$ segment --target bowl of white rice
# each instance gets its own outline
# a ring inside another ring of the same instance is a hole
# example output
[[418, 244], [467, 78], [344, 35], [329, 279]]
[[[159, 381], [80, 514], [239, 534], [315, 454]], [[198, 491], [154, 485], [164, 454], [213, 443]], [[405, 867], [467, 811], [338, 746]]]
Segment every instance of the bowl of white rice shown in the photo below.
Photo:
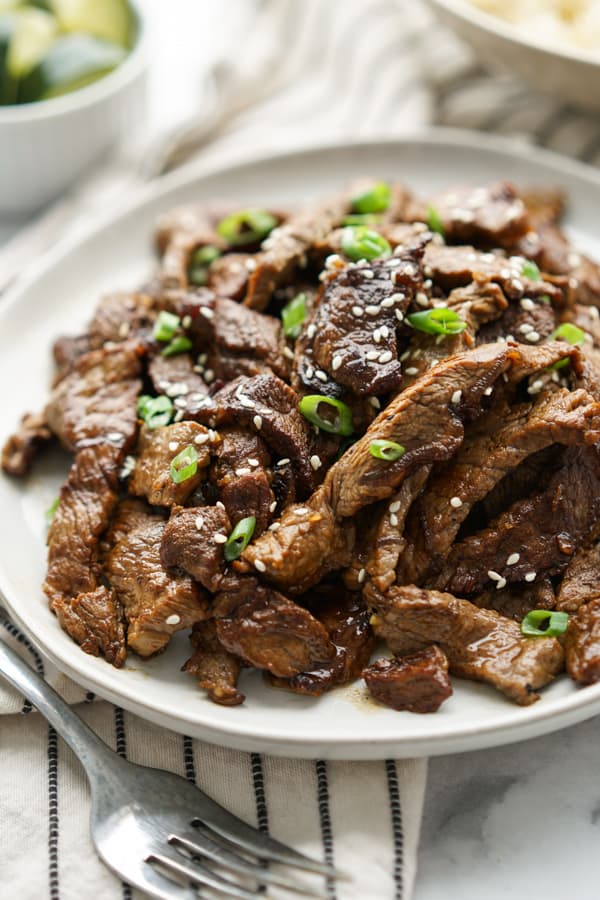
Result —
[[509, 71], [525, 80], [534, 88], [580, 106], [600, 111], [600, 0], [427, 0], [438, 16], [471, 45], [485, 65]]

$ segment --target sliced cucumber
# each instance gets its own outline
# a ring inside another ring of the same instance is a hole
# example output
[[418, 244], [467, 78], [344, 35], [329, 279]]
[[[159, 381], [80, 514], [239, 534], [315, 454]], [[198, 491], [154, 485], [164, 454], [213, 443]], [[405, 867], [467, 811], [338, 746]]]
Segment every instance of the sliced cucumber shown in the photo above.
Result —
[[18, 102], [30, 102], [56, 97], [88, 85], [107, 74], [122, 62], [127, 52], [121, 47], [111, 42], [83, 34], [72, 34], [56, 39], [45, 56], [19, 84]]
[[29, 73], [41, 60], [47, 53], [58, 33], [58, 24], [54, 16], [47, 12], [31, 7], [24, 7], [15, 13], [16, 28], [7, 54], [6, 63], [8, 74], [16, 79], [20, 79]]
[[15, 103], [17, 98], [17, 81], [9, 74], [6, 63], [12, 39], [16, 26], [15, 16], [6, 14], [7, 15], [0, 15], [0, 105], [6, 105]]
[[132, 18], [130, 9], [126, 0], [49, 0], [63, 30], [70, 32], [82, 32], [117, 43], [125, 47], [130, 47], [132, 36]]
[[23, 0], [0, 0], [0, 14], [10, 12], [23, 5]]

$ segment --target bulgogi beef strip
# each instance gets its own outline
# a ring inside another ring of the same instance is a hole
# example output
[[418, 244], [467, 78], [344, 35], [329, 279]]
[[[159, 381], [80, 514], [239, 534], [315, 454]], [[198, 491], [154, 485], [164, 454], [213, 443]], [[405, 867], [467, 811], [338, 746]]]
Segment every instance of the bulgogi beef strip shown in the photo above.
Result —
[[[27, 416], [3, 450], [2, 467], [10, 475], [27, 476], [36, 455], [55, 437], [74, 457], [48, 536], [48, 570], [44, 588], [61, 625], [83, 649], [122, 666], [128, 649], [145, 658], [165, 649], [176, 630], [191, 629], [193, 654], [184, 667], [214, 702], [235, 706], [245, 699], [236, 686], [242, 665], [262, 669], [277, 686], [313, 697], [363, 675], [374, 697], [394, 709], [434, 711], [451, 692], [447, 672], [491, 684], [519, 704], [530, 704], [564, 666], [580, 685], [600, 677], [600, 267], [575, 249], [561, 229], [563, 195], [538, 189], [521, 192], [509, 183], [451, 187], [422, 201], [399, 185], [368, 178], [349, 184], [332, 200], [291, 214], [230, 204], [188, 205], [161, 219], [157, 234], [159, 269], [143, 289], [104, 296], [84, 333], [55, 340], [56, 375], [45, 411]], [[521, 621], [535, 610], [568, 613], [564, 646], [554, 637], [528, 637]], [[376, 631], [398, 658], [369, 663]]]

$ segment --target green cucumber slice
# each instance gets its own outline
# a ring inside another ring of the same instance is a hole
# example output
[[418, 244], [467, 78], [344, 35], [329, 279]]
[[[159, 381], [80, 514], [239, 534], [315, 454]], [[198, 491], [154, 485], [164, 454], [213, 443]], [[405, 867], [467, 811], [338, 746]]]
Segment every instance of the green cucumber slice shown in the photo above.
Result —
[[131, 11], [126, 0], [48, 0], [63, 30], [69, 32], [83, 32], [127, 47], [131, 45], [133, 27]]
[[6, 59], [6, 66], [9, 75], [18, 80], [28, 74], [41, 60], [45, 56], [58, 34], [58, 24], [54, 16], [47, 12], [31, 7], [23, 7], [15, 12], [15, 21], [16, 25]]
[[7, 105], [15, 103], [17, 99], [17, 81], [9, 73], [7, 67], [7, 58], [16, 24], [14, 15], [5, 14], [0, 16], [0, 105]]

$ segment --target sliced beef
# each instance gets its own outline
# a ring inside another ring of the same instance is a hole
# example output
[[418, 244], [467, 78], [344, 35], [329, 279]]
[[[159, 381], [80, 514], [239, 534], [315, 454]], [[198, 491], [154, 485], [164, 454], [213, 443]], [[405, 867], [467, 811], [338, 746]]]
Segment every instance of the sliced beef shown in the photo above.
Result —
[[282, 679], [271, 679], [276, 686], [283, 687], [297, 693], [318, 696], [335, 686], [347, 683], [359, 677], [362, 670], [368, 662], [375, 645], [375, 639], [369, 623], [370, 614], [360, 594], [347, 592], [341, 585], [325, 586], [303, 599], [315, 617], [326, 627], [335, 650], [335, 656], [329, 661], [309, 671], [303, 672], [286, 681]]
[[444, 701], [453, 693], [448, 673], [448, 660], [442, 650], [435, 644], [405, 656], [392, 659], [381, 658], [365, 669], [362, 674], [370, 694], [379, 702], [396, 710], [405, 710], [418, 713], [429, 713], [436, 712]]
[[2, 458], [1, 462], [3, 471], [10, 475], [21, 476], [28, 474], [37, 455], [52, 439], [52, 433], [47, 424], [44, 414], [27, 413], [21, 420], [18, 430], [8, 438], [2, 450]]
[[[151, 505], [168, 506], [182, 505], [206, 474], [205, 470], [210, 460], [210, 450], [209, 431], [194, 421], [183, 421], [172, 425], [151, 430], [144, 426], [140, 434], [139, 445], [139, 457], [129, 484], [129, 491], [136, 496], [145, 496]], [[171, 470], [172, 460], [190, 446], [197, 452], [197, 473], [178, 484], [172, 479]]]
[[215, 597], [215, 606], [219, 617], [217, 621], [217, 636], [222, 645], [229, 651], [257, 668], [265, 669], [277, 677], [290, 678], [302, 672], [307, 671], [334, 657], [335, 649], [324, 626], [306, 610], [276, 591], [266, 587], [253, 578], [239, 578]]
[[554, 309], [550, 303], [542, 301], [535, 302], [526, 300], [525, 304], [511, 304], [501, 317], [495, 321], [481, 328], [477, 336], [477, 343], [485, 343], [501, 339], [505, 340], [511, 339], [520, 343], [529, 343], [536, 344], [550, 337], [557, 325], [556, 315]]
[[574, 614], [583, 605], [600, 598], [600, 544], [596, 543], [591, 546], [580, 548], [573, 556], [569, 562], [558, 590], [556, 601], [556, 609]]
[[227, 299], [218, 299], [215, 305], [214, 316], [211, 321], [212, 334], [207, 346], [208, 352], [208, 360], [207, 365], [216, 380], [229, 381], [241, 374], [258, 374], [270, 371], [281, 379], [289, 378], [290, 362], [285, 354], [286, 346], [280, 321], [272, 316], [261, 314], [249, 308]]
[[539, 699], [538, 690], [550, 682], [562, 669], [564, 659], [561, 644], [555, 638], [527, 638], [522, 635], [518, 624], [491, 610], [479, 609], [471, 603], [448, 594], [409, 586], [395, 586], [382, 596], [372, 591], [369, 598], [375, 609], [373, 625], [377, 634], [384, 638], [394, 654], [406, 654], [421, 650], [435, 642], [447, 656], [450, 672], [458, 676], [490, 684], [520, 705], [527, 705]]
[[163, 568], [160, 557], [160, 547], [166, 524], [162, 517], [149, 513], [142, 516], [139, 511], [126, 507], [120, 510], [120, 521], [113, 532], [120, 537], [104, 556], [104, 571], [111, 587], [123, 608], [128, 625], [127, 643], [139, 656], [148, 657], [164, 649], [174, 632], [191, 626], [209, 615], [209, 599], [207, 594], [186, 575], [172, 575]]
[[189, 270], [193, 252], [204, 246], [213, 246], [222, 251], [226, 250], [226, 243], [216, 230], [216, 226], [221, 219], [233, 210], [231, 206], [198, 204], [186, 204], [172, 210], [159, 219], [155, 234], [156, 247], [161, 257], [159, 277], [163, 287], [187, 287]]
[[148, 366], [148, 373], [154, 388], [157, 394], [163, 394], [175, 399], [175, 404], [178, 410], [182, 410], [184, 414], [189, 410], [192, 414], [204, 400], [208, 392], [208, 386], [201, 375], [196, 371], [197, 367], [194, 363], [190, 354], [184, 353], [170, 357], [165, 357], [159, 354], [151, 359]]
[[151, 340], [151, 332], [156, 316], [156, 299], [143, 292], [119, 292], [109, 294], [102, 298], [86, 331], [91, 349], [101, 349], [107, 341], [117, 343], [126, 340], [136, 339], [142, 341]]
[[180, 569], [186, 572], [211, 592], [218, 591], [226, 565], [223, 552], [223, 546], [231, 530], [231, 523], [223, 506], [192, 508], [175, 507], [164, 530], [160, 547], [160, 556], [163, 566], [170, 569]]
[[230, 427], [220, 430], [221, 441], [217, 449], [211, 478], [218, 491], [219, 497], [226, 510], [233, 525], [247, 516], [254, 516], [256, 520], [254, 536], [258, 537], [265, 529], [273, 517], [273, 504], [277, 501], [272, 489], [271, 456], [265, 443], [257, 434], [243, 428]]
[[215, 619], [194, 623], [190, 637], [193, 650], [192, 655], [181, 669], [198, 679], [199, 686], [207, 692], [210, 699], [219, 705], [234, 706], [243, 703], [246, 697], [237, 690], [237, 683], [241, 667], [240, 660], [225, 649], [218, 639]]
[[533, 609], [554, 609], [556, 604], [556, 597], [552, 579], [548, 576], [542, 576], [532, 583], [510, 584], [499, 590], [492, 588], [472, 600], [478, 607], [493, 610], [510, 619], [520, 622]]
[[62, 629], [87, 653], [94, 656], [102, 656], [111, 664], [118, 668], [122, 666], [126, 658], [125, 633], [122, 608], [114, 592], [102, 584], [94, 589], [71, 598], [60, 598], [54, 603], [53, 608]]
[[583, 604], [570, 619], [565, 639], [565, 652], [567, 672], [573, 680], [582, 685], [594, 684], [600, 680], [600, 598], [596, 597]]
[[53, 390], [45, 413], [48, 425], [67, 449], [74, 452], [97, 443], [107, 442], [126, 451], [133, 443], [137, 430], [136, 401], [141, 388], [140, 374], [141, 368], [139, 344], [132, 342], [86, 353], [76, 360], [70, 373], [63, 378]]

